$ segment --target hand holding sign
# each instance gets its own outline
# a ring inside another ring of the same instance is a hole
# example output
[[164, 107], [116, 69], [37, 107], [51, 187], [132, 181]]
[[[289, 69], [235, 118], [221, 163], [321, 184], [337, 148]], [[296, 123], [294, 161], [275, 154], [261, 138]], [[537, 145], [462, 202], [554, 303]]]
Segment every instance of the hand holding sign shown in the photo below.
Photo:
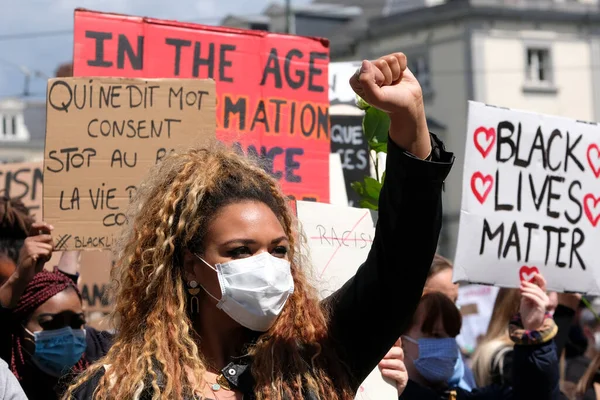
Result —
[[519, 271], [519, 278], [521, 282], [525, 281], [526, 282], [534, 282], [534, 277], [535, 279], [536, 274], [539, 274], [539, 271], [537, 267], [534, 267], [522, 266]]
[[42, 270], [44, 265], [51, 257], [54, 246], [51, 233], [54, 228], [50, 225], [43, 222], [33, 224], [28, 238], [26, 238], [23, 246], [20, 251], [19, 256], [18, 267], [20, 271], [31, 277]]
[[350, 80], [350, 84], [355, 92], [371, 105], [389, 114], [391, 122], [390, 129], [390, 138], [398, 145], [420, 158], [425, 158], [430, 154], [431, 146], [424, 110], [421, 88], [417, 80], [407, 67], [407, 60], [405, 55], [401, 53], [396, 53], [379, 58], [375, 62], [363, 61], [359, 71]]
[[525, 281], [521, 282], [520, 290], [521, 294], [520, 312], [524, 328], [528, 330], [538, 330], [542, 325], [545, 318], [546, 309], [549, 304], [549, 299], [546, 293], [546, 282], [542, 275], [536, 273], [533, 283]]
[[401, 396], [408, 383], [409, 378], [404, 361], [404, 356], [401, 339], [398, 340], [379, 364], [378, 366], [381, 372], [384, 377], [395, 382], [398, 392], [398, 396]]

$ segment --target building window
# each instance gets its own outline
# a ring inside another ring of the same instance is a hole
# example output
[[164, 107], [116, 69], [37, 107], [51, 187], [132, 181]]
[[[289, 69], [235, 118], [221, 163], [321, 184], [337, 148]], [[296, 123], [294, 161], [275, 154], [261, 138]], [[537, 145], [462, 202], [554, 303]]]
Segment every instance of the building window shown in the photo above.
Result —
[[547, 48], [527, 48], [527, 81], [531, 83], [542, 84], [547, 83], [551, 83], [551, 73], [550, 50]]
[[552, 54], [549, 45], [536, 43], [530, 43], [525, 46], [525, 78], [524, 91], [533, 92], [555, 93], [557, 89], [554, 84], [554, 79], [552, 65]]
[[3, 136], [10, 136], [8, 135], [14, 136], [17, 134], [16, 117], [14, 116], [9, 115], [5, 115], [1, 117], [2, 121], [2, 132]]
[[249, 29], [254, 30], [265, 31], [269, 31], [269, 24], [265, 23], [251, 23], [249, 27]]
[[409, 67], [419, 82], [423, 91], [424, 95], [432, 92], [430, 71], [429, 66], [429, 62], [428, 58], [424, 55], [417, 55], [412, 57], [408, 57]]

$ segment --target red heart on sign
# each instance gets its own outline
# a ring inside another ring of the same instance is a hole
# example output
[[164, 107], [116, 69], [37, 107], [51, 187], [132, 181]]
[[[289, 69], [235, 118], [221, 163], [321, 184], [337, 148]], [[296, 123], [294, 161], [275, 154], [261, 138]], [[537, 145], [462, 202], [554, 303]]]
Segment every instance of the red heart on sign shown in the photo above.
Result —
[[[592, 144], [588, 147], [587, 152], [587, 159], [590, 166], [596, 178], [600, 177], [600, 151], [599, 147], [595, 144]], [[591, 153], [595, 153], [593, 157], [592, 157]]]
[[519, 271], [519, 277], [521, 281], [533, 282], [533, 281], [535, 274], [539, 274], [539, 272], [538, 268], [534, 266], [535, 267], [522, 266]]
[[471, 179], [471, 189], [478, 201], [482, 204], [484, 203], [493, 186], [494, 178], [490, 175], [484, 175], [479, 171], [474, 173]]
[[[584, 209], [586, 216], [592, 225], [592, 226], [596, 227], [600, 219], [600, 197], [596, 198], [593, 194], [587, 194], [583, 199], [584, 205]], [[590, 203], [594, 204], [590, 206]]]
[[481, 154], [485, 159], [493, 147], [496, 139], [496, 132], [493, 127], [489, 128], [479, 127], [475, 130], [473, 139], [476, 148]]

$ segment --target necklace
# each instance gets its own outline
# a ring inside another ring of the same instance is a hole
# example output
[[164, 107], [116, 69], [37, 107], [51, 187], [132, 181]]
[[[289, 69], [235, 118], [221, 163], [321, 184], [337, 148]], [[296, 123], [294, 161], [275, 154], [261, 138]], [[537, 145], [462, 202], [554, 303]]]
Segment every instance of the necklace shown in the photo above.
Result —
[[215, 400], [219, 400], [219, 399], [216, 393], [222, 389], [229, 391], [233, 391], [232, 390], [229, 383], [222, 373], [217, 376], [216, 381], [215, 383], [209, 384], [207, 381], [207, 385], [212, 392], [215, 397]]

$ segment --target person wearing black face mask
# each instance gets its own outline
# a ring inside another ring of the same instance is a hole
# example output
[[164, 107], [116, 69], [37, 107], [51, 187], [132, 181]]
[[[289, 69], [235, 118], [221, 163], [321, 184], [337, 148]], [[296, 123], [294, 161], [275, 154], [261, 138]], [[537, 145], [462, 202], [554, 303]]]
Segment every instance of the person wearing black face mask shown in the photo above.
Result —
[[30, 400], [42, 399], [50, 400], [59, 398], [75, 375], [84, 371], [90, 363], [105, 355], [110, 346], [111, 335], [85, 326], [81, 295], [73, 277], [57, 270], [53, 272], [43, 270], [43, 265], [50, 257], [53, 247], [50, 235], [51, 226], [42, 223], [32, 225], [32, 236], [28, 237], [20, 251], [18, 266], [13, 274], [0, 288], [0, 320], [9, 322], [0, 331], [0, 357], [8, 363], [10, 368]]
[[449, 379], [453, 375], [459, 352], [455, 339], [461, 327], [461, 316], [451, 300], [442, 293], [432, 292], [424, 295], [418, 308], [411, 326], [402, 337], [405, 364], [410, 379], [400, 399], [405, 400], [437, 400], [441, 399], [464, 400], [508, 400], [523, 399], [552, 400], [562, 398], [559, 388], [558, 359], [552, 339], [556, 336], [557, 326], [545, 310], [549, 302], [545, 290], [545, 281], [541, 275], [535, 275], [535, 283], [523, 282], [521, 286], [521, 303], [520, 312], [511, 323], [511, 339], [515, 342], [513, 376], [513, 386], [492, 385], [475, 389], [470, 392], [448, 384]]

